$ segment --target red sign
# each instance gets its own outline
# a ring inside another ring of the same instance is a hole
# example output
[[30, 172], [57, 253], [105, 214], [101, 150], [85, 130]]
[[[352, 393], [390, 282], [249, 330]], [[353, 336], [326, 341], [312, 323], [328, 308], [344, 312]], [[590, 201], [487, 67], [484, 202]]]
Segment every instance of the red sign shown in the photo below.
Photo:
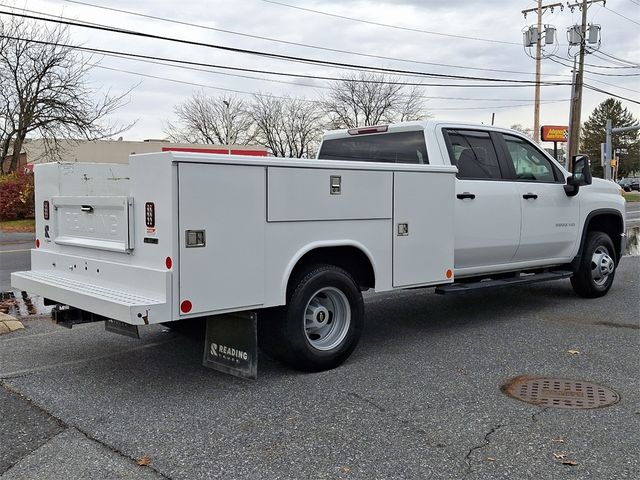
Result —
[[568, 142], [568, 126], [541, 126], [541, 141], [558, 142]]

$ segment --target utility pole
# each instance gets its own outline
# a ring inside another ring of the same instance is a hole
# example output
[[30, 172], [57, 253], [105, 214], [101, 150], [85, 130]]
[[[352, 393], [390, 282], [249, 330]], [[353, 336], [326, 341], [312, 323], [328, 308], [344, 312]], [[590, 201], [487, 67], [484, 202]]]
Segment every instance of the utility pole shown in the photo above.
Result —
[[230, 120], [230, 102], [226, 100], [223, 100], [223, 104], [225, 105], [225, 113], [226, 113], [225, 117], [226, 129], [225, 127], [226, 133], [226, 142], [227, 146], [228, 154], [231, 155], [230, 140], [231, 118]]
[[586, 52], [587, 43], [596, 43], [590, 37], [588, 40], [587, 23], [587, 14], [588, 6], [593, 3], [606, 2], [606, 0], [582, 0], [582, 3], [567, 4], [572, 11], [576, 7], [581, 8], [581, 24], [579, 28], [580, 44], [580, 49], [578, 59], [578, 66], [573, 87], [573, 93], [571, 103], [569, 134], [568, 157], [570, 159], [577, 154], [579, 149], [581, 121], [581, 116], [582, 96], [584, 81], [584, 59]]
[[[537, 29], [529, 28], [528, 40], [525, 33], [525, 46], [532, 46], [531, 43], [535, 36], [536, 53], [535, 56], [535, 88], [534, 111], [534, 118], [533, 137], [535, 142], [539, 144], [540, 138], [540, 85], [541, 69], [542, 47], [542, 17], [545, 11], [549, 9], [553, 12], [554, 8], [558, 7], [562, 9], [563, 5], [558, 3], [543, 5], [541, 0], [537, 0], [537, 8], [523, 10], [522, 13], [526, 19], [527, 13], [536, 11], [537, 17]], [[555, 28], [549, 33], [545, 27], [545, 44], [549, 44], [553, 43], [555, 32]]]
[[536, 48], [536, 57], [535, 86], [534, 111], [534, 139], [535, 143], [539, 143], [540, 139], [540, 88], [541, 66], [541, 52], [542, 48], [541, 41], [541, 37], [540, 33], [542, 28], [542, 0], [538, 0], [537, 17], [537, 27], [539, 34], [537, 37]]
[[612, 180], [611, 163], [613, 156], [612, 136], [615, 134], [640, 130], [640, 126], [634, 126], [614, 128], [613, 129], [612, 120], [607, 118], [605, 130], [606, 129], [605, 151], [604, 168], [604, 175], [606, 180]]

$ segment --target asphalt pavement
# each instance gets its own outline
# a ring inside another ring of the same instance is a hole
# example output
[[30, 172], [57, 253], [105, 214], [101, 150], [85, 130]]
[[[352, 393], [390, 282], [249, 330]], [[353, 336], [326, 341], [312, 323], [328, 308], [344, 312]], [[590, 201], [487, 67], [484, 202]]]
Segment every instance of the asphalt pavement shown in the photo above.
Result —
[[34, 247], [35, 233], [16, 233], [0, 232], [0, 292], [11, 291], [10, 278], [10, 273], [16, 271], [26, 270], [30, 269], [30, 249]]
[[640, 224], [640, 202], [633, 202], [631, 203], [626, 203], [626, 221], [628, 225], [636, 225]]
[[[261, 355], [258, 381], [241, 380], [201, 367], [203, 340], [179, 334], [157, 325], [144, 328], [141, 341], [104, 332], [102, 324], [85, 324], [68, 331], [39, 316], [23, 319], [26, 329], [0, 337], [1, 449], [3, 479], [115, 478], [354, 479], [540, 479], [640, 479], [640, 257], [624, 257], [612, 289], [605, 298], [589, 300], [577, 298], [566, 280], [454, 297], [437, 296], [430, 290], [415, 290], [366, 296], [367, 325], [359, 347], [342, 367], [311, 375], [290, 370]], [[508, 380], [518, 375], [543, 375], [592, 381], [616, 390], [622, 399], [611, 407], [588, 410], [543, 408], [506, 397], [499, 388]]]

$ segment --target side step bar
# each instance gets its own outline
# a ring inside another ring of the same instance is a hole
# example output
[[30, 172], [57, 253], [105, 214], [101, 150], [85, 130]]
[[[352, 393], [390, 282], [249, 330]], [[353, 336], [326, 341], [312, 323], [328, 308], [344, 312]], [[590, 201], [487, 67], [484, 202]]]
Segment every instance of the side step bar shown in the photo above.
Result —
[[548, 272], [527, 274], [519, 274], [511, 277], [496, 279], [489, 279], [482, 281], [463, 283], [455, 283], [440, 286], [436, 288], [435, 293], [444, 295], [469, 293], [480, 290], [510, 286], [535, 283], [545, 281], [569, 278], [573, 275], [573, 271], [552, 271]]

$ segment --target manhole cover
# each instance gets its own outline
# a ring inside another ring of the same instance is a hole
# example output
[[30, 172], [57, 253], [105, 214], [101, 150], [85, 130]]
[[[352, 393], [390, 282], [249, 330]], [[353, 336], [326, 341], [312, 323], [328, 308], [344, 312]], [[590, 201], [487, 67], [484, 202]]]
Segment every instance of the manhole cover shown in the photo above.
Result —
[[589, 382], [569, 379], [521, 376], [512, 379], [503, 386], [502, 390], [505, 394], [522, 401], [540, 406], [570, 409], [587, 409], [604, 407], [617, 403], [620, 398], [616, 392], [606, 387]]

